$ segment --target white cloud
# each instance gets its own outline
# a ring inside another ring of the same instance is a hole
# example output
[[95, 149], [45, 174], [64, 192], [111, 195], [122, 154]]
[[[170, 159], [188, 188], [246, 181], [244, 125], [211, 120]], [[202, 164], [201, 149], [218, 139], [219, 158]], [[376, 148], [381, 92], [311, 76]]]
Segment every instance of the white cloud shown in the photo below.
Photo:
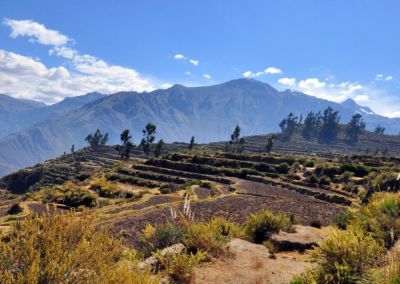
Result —
[[243, 77], [248, 78], [254, 77], [254, 73], [250, 71], [247, 71], [243, 73]]
[[358, 96], [357, 96], [353, 99], [358, 103], [363, 103], [368, 102], [370, 101], [370, 97], [367, 95], [360, 95]]
[[382, 80], [384, 78], [383, 74], [378, 74], [375, 76], [375, 80]]
[[58, 46], [64, 45], [68, 43], [69, 39], [67, 36], [62, 34], [57, 31], [48, 29], [43, 25], [38, 23], [31, 20], [20, 20], [4, 19], [3, 23], [11, 28], [11, 32], [10, 36], [13, 38], [16, 38], [20, 36], [26, 36], [30, 38], [33, 42], [37, 42], [41, 44], [49, 45]]
[[[0, 93], [8, 94], [16, 97], [34, 99], [49, 103], [54, 103], [66, 97], [80, 95], [86, 93], [95, 91], [107, 94], [122, 91], [150, 91], [154, 89], [152, 84], [133, 69], [111, 64], [88, 54], [81, 54], [76, 50], [65, 45], [70, 39], [56, 31], [48, 30], [42, 25], [29, 20], [18, 21], [10, 20], [6, 20], [9, 26], [12, 28], [11, 37], [22, 36], [34, 37], [36, 42], [54, 46], [49, 51], [49, 55], [53, 55], [62, 57], [66, 59], [65, 65], [51, 68], [46, 67], [43, 63], [36, 59], [0, 49]], [[35, 32], [25, 30], [27, 25], [36, 29]]]
[[388, 76], [384, 79], [387, 81], [391, 80], [394, 78], [392, 76]]
[[207, 79], [211, 79], [211, 75], [207, 74], [203, 74], [202, 76]]
[[167, 89], [173, 86], [171, 85], [173, 84], [168, 83], [164, 83], [159, 87], [162, 89]]
[[356, 82], [344, 82], [335, 84], [333, 83], [329, 85], [322, 81], [317, 78], [307, 78], [309, 79], [301, 80], [298, 84], [299, 89], [306, 94], [320, 98], [336, 102], [341, 102], [349, 98], [352, 98], [361, 102], [365, 102], [369, 98], [364, 87], [360, 83]]
[[262, 71], [256, 72], [248, 71], [244, 72], [243, 75], [244, 77], [249, 78], [257, 77], [269, 74], [279, 74], [283, 71], [275, 67], [269, 67]]
[[200, 63], [199, 62], [198, 60], [190, 59], [189, 62], [194, 65], [196, 66]]
[[193, 74], [189, 71], [186, 71], [185, 74], [189, 76]]
[[281, 74], [282, 72], [283, 71], [275, 67], [269, 67], [264, 70], [265, 74]]
[[317, 78], [309, 78], [305, 80], [301, 80], [299, 83], [299, 87], [304, 91], [307, 91], [316, 89], [320, 89], [324, 87], [325, 87], [326, 83], [322, 81], [321, 81]]
[[178, 54], [174, 55], [174, 58], [177, 60], [181, 60], [185, 59], [185, 56], [181, 54]]
[[296, 85], [296, 79], [294, 78], [282, 78], [278, 80], [278, 84], [279, 83], [286, 86], [292, 87]]
[[392, 112], [387, 112], [383, 113], [383, 115], [391, 118], [400, 118], [400, 111], [394, 111]]
[[199, 60], [193, 59], [188, 58], [182, 54], [176, 54], [175, 56], [174, 54], [174, 59], [181, 61], [189, 62], [190, 63], [194, 65], [194, 66], [198, 66], [199, 62]]

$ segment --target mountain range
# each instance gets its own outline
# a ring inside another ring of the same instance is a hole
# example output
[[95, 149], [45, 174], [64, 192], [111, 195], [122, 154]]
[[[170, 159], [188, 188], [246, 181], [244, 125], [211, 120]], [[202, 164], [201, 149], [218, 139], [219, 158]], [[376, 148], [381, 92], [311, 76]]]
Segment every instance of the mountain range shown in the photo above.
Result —
[[370, 108], [359, 105], [351, 99], [339, 104], [290, 90], [279, 91], [267, 84], [253, 79], [237, 79], [213, 86], [197, 87], [186, 87], [178, 84], [168, 89], [162, 89], [151, 92], [122, 92], [106, 96], [98, 93], [92, 93], [77, 97], [67, 98], [56, 104], [49, 106], [32, 101], [14, 99], [4, 95], [0, 95], [0, 176], [20, 168], [34, 164], [69, 151], [73, 143], [77, 149], [85, 146], [84, 138], [98, 128], [103, 132], [109, 132], [110, 144], [119, 143], [119, 136], [123, 129], [130, 129], [137, 144], [141, 138], [141, 130], [149, 121], [157, 125], [157, 138], [168, 142], [179, 141], [189, 141], [191, 136], [195, 136], [198, 143], [227, 140], [235, 125], [241, 125], [243, 135], [252, 135], [279, 131], [278, 123], [290, 112], [305, 116], [307, 112], [323, 110], [329, 106], [340, 112], [341, 122], [346, 123], [354, 113], [361, 113], [367, 124], [367, 129], [373, 130], [379, 124], [385, 127], [388, 134], [398, 134], [400, 130], [400, 118], [387, 118], [374, 113]]

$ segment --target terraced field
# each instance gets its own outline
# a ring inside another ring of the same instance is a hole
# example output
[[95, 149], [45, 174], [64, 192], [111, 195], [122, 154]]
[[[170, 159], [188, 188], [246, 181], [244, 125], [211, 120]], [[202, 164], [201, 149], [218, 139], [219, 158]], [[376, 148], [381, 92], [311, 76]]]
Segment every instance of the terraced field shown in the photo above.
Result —
[[[104, 147], [96, 149], [85, 149], [6, 176], [1, 182], [3, 189], [0, 193], [0, 226], [5, 226], [17, 219], [33, 213], [41, 214], [46, 211], [47, 205], [56, 204], [59, 211], [74, 207], [79, 211], [84, 207], [92, 207], [106, 224], [115, 234], [123, 236], [129, 246], [138, 246], [139, 234], [147, 224], [162, 224], [171, 220], [171, 207], [178, 212], [182, 211], [184, 195], [190, 195], [191, 208], [196, 220], [206, 221], [218, 215], [242, 224], [249, 215], [264, 209], [287, 214], [298, 220], [305, 225], [313, 223], [329, 224], [338, 214], [351, 206], [356, 207], [372, 187], [370, 176], [387, 169], [400, 172], [398, 159], [391, 157], [356, 156], [316, 157], [312, 160], [304, 155], [256, 153], [247, 152], [242, 154], [214, 151], [202, 147], [192, 152], [182, 150], [182, 145], [170, 144], [162, 157], [146, 159], [137, 149], [129, 160], [121, 160], [116, 150], [112, 147]], [[24, 212], [12, 216], [8, 212], [13, 204], [19, 203]]]

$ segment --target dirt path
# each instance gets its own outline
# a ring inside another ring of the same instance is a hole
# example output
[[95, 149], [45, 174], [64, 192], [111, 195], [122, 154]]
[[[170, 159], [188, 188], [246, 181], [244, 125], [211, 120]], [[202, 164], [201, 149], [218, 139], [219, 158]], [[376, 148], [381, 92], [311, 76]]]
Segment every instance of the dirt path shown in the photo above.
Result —
[[311, 263], [307, 261], [305, 257], [301, 254], [281, 255], [277, 255], [275, 259], [270, 258], [270, 255], [265, 246], [255, 244], [239, 239], [235, 239], [230, 242], [230, 251], [232, 255], [228, 256], [223, 259], [218, 259], [208, 265], [203, 267], [199, 267], [195, 269], [191, 283], [196, 284], [221, 284], [225, 283], [234, 284], [265, 284], [269, 283], [274, 284], [289, 283], [294, 276], [303, 272]]

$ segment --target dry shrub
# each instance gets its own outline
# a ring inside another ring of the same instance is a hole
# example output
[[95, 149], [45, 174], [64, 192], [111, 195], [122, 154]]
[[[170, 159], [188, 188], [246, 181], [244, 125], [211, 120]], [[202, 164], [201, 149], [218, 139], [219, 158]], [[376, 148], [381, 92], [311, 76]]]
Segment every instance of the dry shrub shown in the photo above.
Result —
[[249, 216], [245, 223], [244, 231], [247, 237], [253, 242], [257, 243], [261, 243], [268, 239], [272, 234], [277, 233], [282, 230], [285, 231], [292, 231], [292, 223], [289, 217], [283, 214], [275, 214], [268, 210], [264, 210], [257, 214], [253, 214]]
[[147, 283], [152, 283], [153, 277], [147, 274], [128, 269], [127, 263], [123, 259], [123, 247], [120, 240], [113, 238], [106, 230], [98, 228], [94, 216], [84, 211], [79, 217], [73, 212], [64, 215], [58, 214], [52, 215], [48, 214], [41, 217], [35, 216], [14, 224], [10, 233], [0, 241], [0, 275], [1, 283], [122, 283]]
[[345, 231], [336, 230], [320, 244], [318, 248], [314, 249], [313, 254], [314, 259], [318, 262], [318, 266], [309, 270], [301, 276], [292, 281], [292, 283], [305, 283], [348, 284], [360, 282], [371, 269], [378, 266], [385, 249], [370, 235], [366, 234], [358, 228], [352, 227]]
[[207, 257], [205, 253], [201, 251], [196, 252], [195, 254], [184, 251], [180, 253], [169, 253], [162, 255], [160, 250], [153, 255], [157, 258], [159, 265], [159, 269], [164, 270], [172, 279], [178, 283], [190, 283], [191, 277], [194, 267], [206, 259]]
[[208, 223], [194, 222], [184, 221], [183, 226], [184, 235], [183, 242], [190, 251], [204, 251], [213, 256], [218, 256], [224, 253], [227, 243], [233, 236], [237, 236], [241, 234], [240, 229], [236, 224], [229, 222], [221, 218], [212, 220]]

